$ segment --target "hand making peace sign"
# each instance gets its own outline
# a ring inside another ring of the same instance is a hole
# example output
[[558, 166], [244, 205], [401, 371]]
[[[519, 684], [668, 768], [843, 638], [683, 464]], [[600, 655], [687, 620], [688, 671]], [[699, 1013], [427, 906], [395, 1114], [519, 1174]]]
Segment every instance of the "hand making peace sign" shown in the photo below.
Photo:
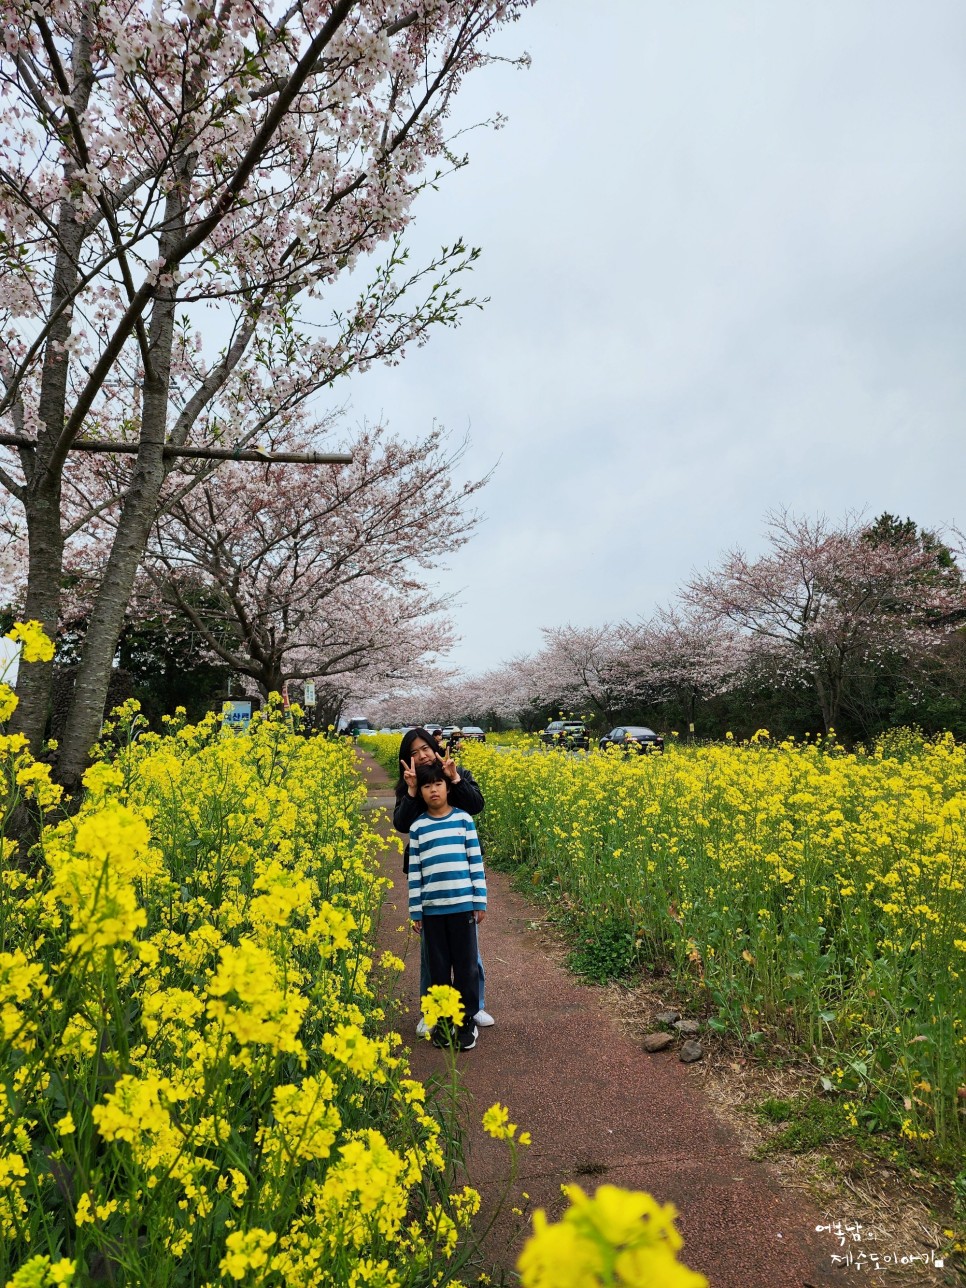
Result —
[[414, 759], [409, 761], [402, 761], [403, 769], [403, 778], [407, 788], [408, 794], [414, 798], [417, 794], [417, 786], [416, 769]]
[[449, 782], [455, 784], [460, 782], [459, 769], [448, 750], [444, 756], [437, 754], [437, 757], [442, 765], [443, 772]]

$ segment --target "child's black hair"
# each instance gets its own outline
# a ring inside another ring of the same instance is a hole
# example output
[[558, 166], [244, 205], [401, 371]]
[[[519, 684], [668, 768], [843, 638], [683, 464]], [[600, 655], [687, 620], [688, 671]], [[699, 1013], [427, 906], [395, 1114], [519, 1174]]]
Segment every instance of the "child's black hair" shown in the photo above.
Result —
[[419, 765], [416, 769], [417, 786], [421, 788], [425, 785], [437, 782], [446, 781], [446, 776], [439, 761], [426, 765]]

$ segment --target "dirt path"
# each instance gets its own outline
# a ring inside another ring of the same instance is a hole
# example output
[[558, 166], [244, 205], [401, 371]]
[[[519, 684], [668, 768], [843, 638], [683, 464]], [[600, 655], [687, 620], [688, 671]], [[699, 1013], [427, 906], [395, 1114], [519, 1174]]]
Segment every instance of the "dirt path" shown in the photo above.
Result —
[[[490, 910], [480, 937], [486, 969], [486, 999], [497, 1025], [481, 1031], [476, 1049], [458, 1058], [465, 1093], [469, 1180], [484, 1194], [484, 1210], [496, 1201], [507, 1171], [505, 1147], [487, 1138], [478, 1124], [483, 1111], [498, 1100], [509, 1107], [512, 1120], [531, 1131], [534, 1145], [524, 1152], [516, 1192], [484, 1245], [498, 1283], [499, 1271], [511, 1272], [522, 1241], [520, 1221], [508, 1208], [527, 1206], [521, 1191], [553, 1218], [563, 1209], [560, 1183], [576, 1182], [592, 1192], [601, 1182], [650, 1191], [659, 1201], [673, 1201], [679, 1212], [678, 1226], [685, 1241], [683, 1261], [708, 1277], [713, 1288], [812, 1288], [847, 1284], [860, 1267], [839, 1264], [844, 1250], [830, 1234], [815, 1231], [830, 1220], [799, 1193], [783, 1190], [763, 1165], [744, 1156], [738, 1139], [718, 1120], [676, 1052], [647, 1055], [620, 1028], [604, 990], [582, 985], [546, 954], [530, 924], [536, 911], [511, 887], [506, 875], [489, 871]], [[401, 1028], [413, 1045], [412, 1068], [425, 1081], [442, 1070], [443, 1054], [417, 1038], [418, 946], [410, 945], [402, 988], [412, 1007]], [[397, 883], [386, 902], [381, 933], [382, 944], [403, 956], [406, 898], [397, 855], [392, 854], [388, 873]], [[372, 805], [393, 805], [385, 771], [366, 753], [361, 753]], [[867, 1265], [859, 1283], [879, 1282]]]

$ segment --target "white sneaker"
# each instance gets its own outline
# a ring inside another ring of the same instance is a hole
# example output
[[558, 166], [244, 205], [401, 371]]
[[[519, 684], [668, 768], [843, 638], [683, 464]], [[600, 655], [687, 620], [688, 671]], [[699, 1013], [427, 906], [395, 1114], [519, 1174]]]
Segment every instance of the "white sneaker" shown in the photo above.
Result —
[[421, 1017], [416, 1027], [416, 1036], [423, 1037], [428, 1035], [429, 1031], [425, 1018]]
[[486, 1027], [493, 1026], [495, 1022], [494, 1018], [486, 1010], [481, 1009], [473, 1017], [475, 1024], [481, 1027]]

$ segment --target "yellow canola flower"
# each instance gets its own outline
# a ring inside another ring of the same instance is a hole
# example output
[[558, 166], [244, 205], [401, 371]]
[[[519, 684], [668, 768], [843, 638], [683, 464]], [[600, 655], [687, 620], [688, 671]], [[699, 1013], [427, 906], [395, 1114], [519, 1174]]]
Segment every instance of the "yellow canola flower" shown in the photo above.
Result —
[[19, 949], [12, 953], [0, 952], [0, 1002], [5, 1003], [11, 1001], [19, 1003], [27, 1002], [35, 993], [45, 997], [50, 995], [46, 973], [38, 963], [29, 961], [24, 952]]
[[355, 1247], [363, 1247], [374, 1229], [384, 1238], [393, 1238], [405, 1217], [408, 1199], [407, 1190], [399, 1183], [406, 1169], [406, 1161], [390, 1148], [381, 1132], [368, 1128], [339, 1148], [341, 1158], [329, 1168], [321, 1189], [320, 1201], [332, 1225], [332, 1238], [340, 1235]]
[[329, 1156], [341, 1125], [341, 1116], [334, 1103], [335, 1089], [331, 1079], [322, 1074], [317, 1077], [307, 1077], [301, 1086], [285, 1085], [276, 1087], [273, 1098], [273, 1124], [260, 1129], [257, 1138], [267, 1154], [285, 1163], [295, 1160], [325, 1159]]
[[351, 1271], [348, 1282], [348, 1288], [398, 1288], [400, 1281], [397, 1271], [390, 1266], [388, 1261], [384, 1259], [378, 1262], [368, 1258], [363, 1258]]
[[148, 1038], [155, 1038], [159, 1033], [193, 1027], [204, 1013], [204, 1003], [196, 994], [180, 988], [170, 988], [147, 994], [143, 1001], [142, 1020]]
[[18, 705], [18, 697], [10, 686], [5, 683], [0, 682], [0, 723], [7, 721]]
[[308, 1005], [308, 999], [283, 987], [278, 980], [278, 968], [270, 952], [247, 937], [236, 946], [228, 945], [221, 950], [219, 965], [207, 988], [210, 996], [207, 1009], [211, 1019], [222, 1023], [240, 1044], [263, 1043], [281, 1052], [304, 1054], [304, 1049], [297, 1036]]
[[50, 769], [48, 765], [33, 761], [18, 769], [15, 778], [17, 784], [27, 796], [33, 798], [44, 808], [48, 809], [59, 803], [64, 792], [61, 786], [52, 782], [50, 776]]
[[102, 1137], [107, 1141], [120, 1140], [128, 1142], [135, 1153], [148, 1167], [165, 1162], [179, 1153], [183, 1138], [175, 1126], [166, 1102], [183, 1098], [183, 1094], [167, 1079], [154, 1074], [146, 1074], [142, 1079], [127, 1074], [118, 1079], [113, 1091], [106, 1095], [103, 1103], [93, 1107], [92, 1116]]
[[255, 881], [255, 889], [264, 892], [252, 901], [249, 912], [252, 921], [257, 925], [261, 923], [279, 927], [286, 926], [297, 912], [313, 905], [314, 886], [306, 877], [287, 869], [277, 862], [272, 862], [260, 872]]
[[146, 875], [143, 860], [150, 843], [150, 834], [146, 821], [132, 809], [126, 806], [113, 803], [103, 809], [85, 816], [77, 827], [74, 844], [77, 851], [94, 859], [108, 861], [130, 878]]
[[240, 1207], [249, 1188], [248, 1180], [238, 1168], [230, 1167], [227, 1175], [220, 1176], [216, 1184], [216, 1190], [220, 1193], [225, 1193], [231, 1187], [231, 1200], [234, 1206]]
[[321, 946], [324, 953], [328, 955], [337, 951], [344, 951], [350, 948], [352, 941], [351, 935], [357, 928], [356, 919], [350, 911], [335, 906], [326, 900], [321, 905], [308, 927], [308, 935]]
[[323, 1035], [322, 1049], [360, 1078], [370, 1078], [378, 1082], [385, 1081], [384, 1066], [390, 1063], [387, 1044], [384, 1039], [374, 1040], [367, 1037], [356, 1025], [339, 1023], [334, 1032]]
[[59, 1057], [68, 1057], [78, 1063], [95, 1055], [98, 1043], [97, 1031], [85, 1015], [76, 1014], [71, 1016], [62, 1030], [60, 1043], [56, 1053]]
[[53, 1263], [49, 1257], [42, 1255], [32, 1257], [6, 1283], [5, 1288], [57, 1288], [72, 1284], [77, 1264], [69, 1259], [63, 1258]]
[[[503, 1140], [512, 1140], [517, 1132], [517, 1124], [509, 1122], [509, 1110], [497, 1102], [484, 1113], [482, 1120], [482, 1125], [485, 1131], [494, 1139]], [[529, 1144], [529, 1134], [524, 1132], [521, 1136], [521, 1143]]]
[[123, 771], [119, 766], [101, 761], [93, 764], [85, 771], [82, 780], [84, 786], [90, 795], [96, 797], [104, 797], [119, 788], [124, 786], [125, 778]]
[[98, 1204], [92, 1200], [91, 1195], [86, 1191], [80, 1196], [75, 1209], [74, 1218], [76, 1226], [80, 1226], [106, 1220], [118, 1207], [117, 1200], [112, 1200], [103, 1204]]
[[220, 1262], [219, 1269], [223, 1275], [227, 1275], [236, 1280], [244, 1280], [250, 1270], [258, 1271], [267, 1267], [269, 1261], [268, 1250], [277, 1242], [277, 1234], [257, 1227], [244, 1232], [238, 1231], [230, 1233], [226, 1240], [226, 1254]]
[[150, 834], [143, 818], [125, 805], [113, 804], [86, 816], [78, 823], [71, 848], [62, 845], [67, 833], [63, 825], [58, 831], [58, 842], [49, 848], [55, 894], [71, 910], [74, 932], [70, 944], [71, 951], [86, 951], [110, 947], [133, 939], [139, 929], [146, 925], [146, 913], [139, 901], [137, 884], [149, 878], [157, 869], [157, 857], [149, 851]]
[[32, 1050], [36, 1043], [37, 1026], [35, 1018], [41, 1005], [49, 1001], [52, 991], [46, 974], [40, 965], [29, 961], [20, 949], [13, 953], [0, 953], [0, 1040], [16, 1045], [21, 1050]]
[[40, 622], [35, 620], [24, 622], [17, 622], [9, 632], [7, 638], [22, 643], [21, 659], [26, 663], [45, 662], [51, 661], [54, 655], [54, 645], [44, 631]]
[[517, 1263], [523, 1288], [682, 1288], [709, 1288], [707, 1279], [678, 1262], [675, 1255], [683, 1243], [674, 1226], [674, 1205], [661, 1205], [648, 1194], [604, 1185], [591, 1198], [577, 1185], [562, 1187], [571, 1204], [560, 1222], [550, 1223], [541, 1209], [534, 1214], [534, 1233], [523, 1248]]
[[449, 1020], [458, 1026], [463, 1020], [463, 1006], [459, 991], [447, 985], [432, 985], [420, 1001], [423, 1017], [429, 1030], [433, 1028], [442, 1020]]
[[564, 1220], [558, 1223], [548, 1223], [544, 1210], [538, 1208], [533, 1217], [533, 1233], [523, 1248], [517, 1262], [523, 1288], [596, 1288], [608, 1282], [604, 1277], [606, 1262], [602, 1251], [592, 1239], [585, 1238], [575, 1225]]
[[29, 1174], [22, 1155], [15, 1152], [8, 1154], [0, 1154], [0, 1190], [16, 1185], [20, 1178], [24, 1178]]

